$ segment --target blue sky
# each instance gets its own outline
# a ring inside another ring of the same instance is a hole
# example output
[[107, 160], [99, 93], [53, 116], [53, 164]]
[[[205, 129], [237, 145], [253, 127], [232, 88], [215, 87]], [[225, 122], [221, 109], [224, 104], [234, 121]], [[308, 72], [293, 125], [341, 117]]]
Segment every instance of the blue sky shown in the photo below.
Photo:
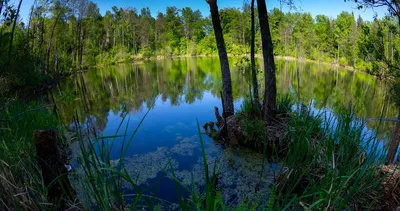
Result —
[[[309, 12], [314, 16], [320, 14], [324, 14], [330, 17], [334, 18], [342, 11], [354, 12], [355, 16], [361, 15], [362, 18], [366, 20], [372, 20], [375, 13], [377, 13], [378, 17], [382, 17], [388, 12], [384, 8], [361, 10], [357, 10], [355, 3], [349, 2], [344, 2], [344, 0], [295, 0], [295, 4], [297, 8], [297, 11], [304, 12]], [[178, 8], [182, 8], [188, 6], [194, 9], [199, 9], [205, 17], [209, 15], [209, 9], [206, 0], [92, 0], [97, 3], [102, 14], [111, 9], [112, 6], [123, 7], [134, 7], [138, 9], [145, 7], [149, 7], [154, 17], [158, 11], [164, 12], [166, 7], [171, 6], [175, 6]], [[218, 0], [218, 4], [220, 8], [231, 7], [241, 7], [243, 3], [243, 0]], [[35, 0], [24, 0], [21, 9], [21, 17], [26, 21], [29, 14], [29, 10], [34, 1]], [[275, 7], [279, 7], [279, 0], [267, 0], [267, 6], [269, 10]], [[16, 5], [19, 0], [10, 0], [15, 2]], [[289, 11], [289, 9], [284, 7], [284, 11]]]

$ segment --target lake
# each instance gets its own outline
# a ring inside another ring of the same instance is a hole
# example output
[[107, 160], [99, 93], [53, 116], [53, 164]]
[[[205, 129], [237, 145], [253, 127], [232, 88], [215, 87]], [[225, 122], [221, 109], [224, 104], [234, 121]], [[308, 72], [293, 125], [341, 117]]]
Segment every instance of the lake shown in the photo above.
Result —
[[[197, 122], [201, 125], [209, 121], [215, 121], [214, 106], [221, 108], [221, 100], [219, 96], [222, 84], [218, 58], [189, 58], [121, 64], [96, 68], [63, 80], [52, 94], [59, 100], [63, 101], [57, 106], [65, 124], [72, 128], [75, 117], [90, 135], [101, 137], [118, 136], [111, 144], [111, 138], [103, 138], [110, 144], [108, 149], [113, 160], [117, 161], [123, 153], [120, 147], [127, 146], [127, 156], [126, 165], [130, 174], [148, 195], [154, 195], [161, 200], [171, 203], [177, 203], [177, 193], [174, 182], [169, 175], [172, 169], [183, 184], [189, 186], [194, 182], [202, 189], [201, 185], [204, 181], [200, 142], [197, 126]], [[364, 74], [325, 65], [277, 60], [277, 93], [292, 93], [295, 98], [306, 105], [310, 105], [314, 111], [325, 111], [334, 115], [344, 106], [348, 107], [352, 106], [356, 116], [363, 119], [370, 118], [394, 118], [397, 114], [397, 110], [385, 95], [385, 86], [374, 77]], [[206, 154], [211, 167], [216, 163], [220, 178], [219, 182], [224, 191], [222, 196], [225, 202], [235, 203], [245, 199], [259, 199], [261, 194], [267, 197], [274, 177], [280, 169], [279, 165], [265, 162], [262, 155], [243, 149], [224, 149], [203, 133]], [[248, 69], [240, 65], [240, 59], [234, 58], [230, 60], [235, 109], [239, 110], [243, 98], [249, 95], [251, 78]], [[376, 132], [379, 122], [369, 120], [364, 131], [380, 138], [382, 147], [392, 133], [394, 125], [390, 123], [383, 123]], [[263, 90], [263, 72], [258, 75], [261, 90]], [[127, 184], [124, 191], [128, 194], [134, 191]], [[138, 128], [131, 142], [128, 140]]]

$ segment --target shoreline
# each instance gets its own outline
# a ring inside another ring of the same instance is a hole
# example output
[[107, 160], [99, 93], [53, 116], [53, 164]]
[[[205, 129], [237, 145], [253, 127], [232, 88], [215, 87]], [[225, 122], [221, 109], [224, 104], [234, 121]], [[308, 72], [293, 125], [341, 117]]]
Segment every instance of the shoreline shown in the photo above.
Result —
[[[91, 68], [103, 67], [106, 66], [118, 64], [128, 63], [132, 63], [142, 61], [158, 61], [168, 59], [172, 59], [195, 58], [217, 57], [219, 55], [213, 54], [211, 55], [192, 55], [170, 56], [156, 56], [148, 58], [139, 57], [131, 59], [132, 60], [126, 60], [116, 61], [111, 63], [97, 64], [99, 65], [90, 66], [79, 71], [77, 72], [84, 72]], [[369, 74], [362, 70], [354, 68], [353, 66], [346, 65], [342, 65], [334, 63], [327, 62], [315, 60], [304, 58], [299, 58], [288, 56], [275, 55], [274, 58], [278, 60], [292, 61], [296, 61], [304, 63], [307, 63], [305, 62], [316, 64], [330, 66], [332, 67], [345, 69], [349, 71], [363, 73], [373, 76], [375, 76], [370, 74]], [[251, 55], [247, 54], [237, 55], [232, 54], [228, 54], [228, 58], [231, 57], [248, 57]], [[258, 58], [262, 58], [262, 54], [256, 54], [255, 57]]]

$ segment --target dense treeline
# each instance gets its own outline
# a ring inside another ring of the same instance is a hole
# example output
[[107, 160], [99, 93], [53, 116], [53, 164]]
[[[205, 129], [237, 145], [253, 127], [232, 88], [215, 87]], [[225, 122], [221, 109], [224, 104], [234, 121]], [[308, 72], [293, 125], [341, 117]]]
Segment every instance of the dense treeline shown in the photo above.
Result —
[[[37, 1], [32, 7], [29, 19], [26, 24], [18, 20], [19, 5], [9, 5], [8, 1], [0, 1], [0, 64], [3, 68], [0, 79], [3, 83], [2, 92], [8, 88], [37, 82], [37, 73], [47, 74], [73, 71], [86, 67], [101, 64], [105, 64], [143, 58], [174, 56], [212, 55], [217, 53], [211, 19], [202, 15], [200, 11], [187, 8], [168, 7], [165, 12], [158, 12], [156, 17], [152, 16], [149, 8], [120, 8], [114, 7], [101, 16], [97, 4], [87, 0], [75, 0], [71, 1], [59, 0], [52, 3], [45, 1]], [[400, 36], [396, 21], [388, 17], [370, 22], [357, 18], [352, 14], [343, 12], [333, 19], [321, 14], [314, 18], [308, 13], [284, 13], [275, 8], [270, 11], [269, 19], [275, 55], [305, 58], [351, 66], [378, 75], [385, 75], [389, 65], [397, 66], [400, 56]], [[251, 27], [251, 5], [246, 3], [240, 8], [226, 8], [219, 11], [228, 54], [242, 55], [250, 53]], [[256, 35], [256, 53], [261, 53], [261, 37]], [[25, 75], [17, 81], [9, 81], [17, 75]], [[257, 17], [256, 34], [260, 33]]]

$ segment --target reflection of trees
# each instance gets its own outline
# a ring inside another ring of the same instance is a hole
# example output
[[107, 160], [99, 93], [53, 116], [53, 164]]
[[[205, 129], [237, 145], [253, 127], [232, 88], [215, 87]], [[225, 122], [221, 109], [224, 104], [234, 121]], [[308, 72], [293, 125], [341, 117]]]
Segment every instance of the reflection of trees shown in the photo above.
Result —
[[[90, 115], [95, 118], [99, 129], [103, 129], [107, 122], [107, 117], [109, 110], [115, 114], [122, 111], [121, 115], [126, 112], [139, 112], [152, 106], [158, 97], [164, 102], [168, 101], [173, 106], [177, 106], [181, 103], [192, 103], [203, 98], [206, 91], [219, 98], [222, 85], [218, 58], [189, 58], [173, 60], [152, 61], [134, 64], [126, 64], [104, 67], [89, 71], [81, 76], [74, 76], [62, 82], [60, 89], [64, 94], [71, 95], [70, 100], [66, 101], [60, 110], [66, 123], [72, 122], [72, 117], [77, 112], [83, 122], [83, 118]], [[378, 82], [372, 77], [365, 74], [333, 69], [328, 66], [305, 63], [282, 61], [277, 61], [277, 69], [278, 93], [291, 92], [296, 94], [299, 88], [301, 99], [305, 104], [310, 103], [314, 98], [317, 109], [326, 106], [337, 112], [340, 107], [352, 105], [357, 117], [369, 117], [376, 118], [380, 117], [385, 99], [385, 92], [384, 85]], [[232, 73], [233, 97], [237, 99], [249, 94], [249, 81], [245, 76], [247, 69], [240, 69], [234, 66]], [[396, 109], [388, 104], [384, 112], [384, 117], [393, 117], [396, 113]], [[235, 62], [233, 57], [230, 62], [232, 67]], [[260, 76], [261, 93], [263, 88]], [[368, 123], [372, 125], [377, 123]]]
[[[146, 108], [150, 108], [154, 103], [158, 96], [164, 102], [169, 101], [172, 106], [177, 106], [181, 103], [192, 103], [203, 98], [204, 91], [208, 91], [218, 98], [221, 87], [221, 77], [219, 69], [219, 64], [215, 58], [202, 58], [200, 59], [189, 59], [171, 60], [153, 61], [135, 64], [125, 64], [114, 66], [101, 67], [96, 70], [92, 70], [82, 75], [74, 76], [65, 80], [59, 87], [62, 92], [73, 96], [73, 99], [65, 102], [61, 110], [65, 123], [72, 122], [72, 117], [77, 113], [83, 123], [84, 117], [90, 115], [95, 117], [100, 129], [105, 127], [109, 110], [115, 114], [121, 111], [124, 112], [139, 112]], [[237, 71], [232, 74], [234, 90], [234, 96], [236, 99], [244, 96], [246, 84], [240, 72]]]
[[[310, 64], [312, 63], [300, 63], [294, 62], [280, 61], [276, 64], [279, 69], [277, 78], [278, 82], [278, 93], [288, 90], [295, 90], [299, 87], [302, 101], [307, 104], [314, 100], [316, 108], [329, 107], [336, 115], [342, 106], [351, 107], [356, 116], [360, 118], [378, 118], [382, 115], [385, 118], [391, 118], [396, 116], [396, 109], [393, 105], [386, 103], [389, 101], [385, 97], [386, 90], [385, 85], [369, 75], [362, 73], [353, 72], [341, 69], [336, 69], [329, 66]], [[380, 130], [383, 131], [390, 131], [389, 124], [382, 124]], [[368, 122], [368, 126], [375, 128], [378, 126], [379, 122]], [[299, 85], [297, 77], [297, 67], [299, 70]]]

